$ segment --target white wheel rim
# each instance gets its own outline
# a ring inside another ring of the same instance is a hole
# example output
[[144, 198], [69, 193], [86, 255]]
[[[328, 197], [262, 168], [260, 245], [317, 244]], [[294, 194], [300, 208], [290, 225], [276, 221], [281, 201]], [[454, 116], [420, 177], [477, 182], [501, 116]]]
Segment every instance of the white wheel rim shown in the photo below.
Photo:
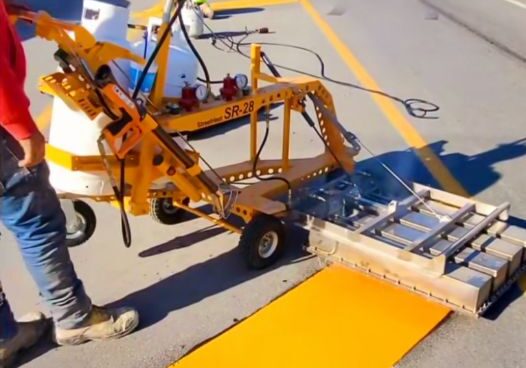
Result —
[[272, 256], [276, 250], [278, 245], [279, 240], [278, 235], [275, 231], [270, 231], [263, 235], [260, 240], [258, 246], [258, 253], [260, 257], [266, 259]]
[[82, 216], [77, 213], [76, 215], [77, 223], [74, 229], [68, 229], [66, 236], [67, 239], [76, 239], [83, 235], [86, 231], [87, 227], [86, 219]]

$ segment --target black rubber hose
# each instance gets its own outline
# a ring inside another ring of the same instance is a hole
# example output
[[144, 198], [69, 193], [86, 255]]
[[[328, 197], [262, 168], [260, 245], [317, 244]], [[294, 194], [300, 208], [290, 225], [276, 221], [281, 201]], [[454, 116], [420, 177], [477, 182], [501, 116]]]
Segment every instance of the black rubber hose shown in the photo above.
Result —
[[134, 100], [138, 97], [139, 92], [143, 84], [147, 74], [149, 70], [156, 58], [161, 48], [172, 29], [172, 28], [179, 16], [186, 0], [177, 0], [178, 6], [170, 20], [168, 26], [163, 33], [160, 38], [154, 50], [148, 60], [140, 76], [132, 96]]
[[[261, 181], [279, 181], [283, 182], [287, 185], [288, 191], [289, 202], [290, 202], [292, 193], [292, 186], [289, 180], [283, 177], [278, 176], [266, 177], [261, 177], [257, 172], [257, 165], [261, 154], [267, 142], [270, 130], [268, 121], [267, 120], [265, 133], [262, 141], [254, 159], [252, 170], [253, 173], [256, 178]], [[288, 202], [287, 207], [289, 203]]]
[[[421, 99], [415, 98], [403, 99], [379, 90], [375, 90], [332, 78], [326, 75], [324, 59], [316, 51], [296, 45], [270, 42], [254, 42], [263, 46], [275, 46], [296, 49], [312, 54], [318, 61], [320, 65], [320, 76], [311, 73], [283, 65], [274, 64], [274, 67], [298, 73], [316, 78], [325, 80], [335, 84], [356, 89], [373, 94], [377, 94], [393, 100], [401, 104], [410, 116], [421, 119], [436, 119], [436, 116], [430, 116], [431, 113], [439, 111], [440, 107], [434, 103]], [[241, 46], [248, 46], [252, 43], [246, 43], [242, 42], [247, 38], [248, 35], [237, 41], [227, 38], [230, 43], [230, 48], [238, 53], [245, 58], [250, 59], [249, 55], [241, 51]]]
[[205, 75], [205, 81], [204, 81], [209, 89], [210, 89], [210, 87], [211, 81], [209, 72], [207, 67], [206, 64], [198, 51], [193, 44], [193, 43], [187, 32], [185, 24], [183, 19], [182, 14], [179, 14], [179, 20], [182, 32], [187, 43], [191, 50], [198, 60], [199, 63]]
[[114, 190], [117, 197], [119, 203], [119, 207], [121, 215], [121, 231], [125, 247], [127, 248], [131, 247], [132, 241], [131, 230], [128, 217], [126, 212], [124, 203], [125, 189], [125, 158], [120, 163], [120, 189], [116, 191]]
[[[304, 119], [307, 123], [315, 132], [330, 153], [338, 164], [339, 166], [343, 168], [343, 164], [335, 153], [325, 140], [323, 136], [320, 132], [316, 127], [314, 121], [310, 115], [307, 111], [302, 111], [301, 114]], [[274, 76], [279, 78], [282, 77], [280, 73], [276, 67], [272, 62], [268, 56], [263, 52], [261, 52], [261, 58], [262, 60]], [[312, 93], [308, 93], [309, 97], [310, 97], [312, 101]]]
[[[221, 80], [210, 80], [208, 83], [213, 84], [223, 84], [223, 81]], [[203, 83], [207, 83], [207, 82], [207, 80], [199, 77], [197, 77], [197, 80]]]

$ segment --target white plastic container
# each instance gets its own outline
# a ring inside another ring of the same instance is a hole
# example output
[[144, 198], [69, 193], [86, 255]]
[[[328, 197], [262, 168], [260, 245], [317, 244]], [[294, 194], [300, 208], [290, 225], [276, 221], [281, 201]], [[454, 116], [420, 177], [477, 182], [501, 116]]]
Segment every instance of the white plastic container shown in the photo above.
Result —
[[[187, 83], [191, 85], [197, 83], [198, 60], [187, 45], [179, 30], [173, 33], [169, 52], [167, 78], [165, 84], [164, 93], [165, 97], [173, 97], [177, 98], [181, 96], [182, 89]], [[154, 50], [157, 44], [157, 37], [153, 33], [149, 33], [148, 41], [141, 40], [133, 44], [132, 48], [133, 52], [142, 57], [146, 54], [146, 59], [150, 57]], [[160, 20], [154, 19], [150, 19], [149, 26], [152, 27], [159, 24]]]
[[98, 39], [102, 39], [127, 40], [128, 25], [130, 14], [129, 3], [126, 1], [112, 1], [112, 4], [106, 2], [94, 0], [84, 0], [83, 5], [83, 11], [81, 21], [81, 25], [85, 28]]
[[190, 37], [197, 38], [203, 34], [204, 30], [204, 16], [199, 6], [195, 5], [192, 1], [186, 1], [181, 13], [185, 26]]
[[[75, 155], [84, 156], [95, 156], [99, 154], [97, 142], [103, 127], [111, 121], [106, 115], [100, 114], [93, 122], [83, 112], [70, 109], [60, 98], [54, 98], [53, 102], [49, 138], [50, 145]], [[50, 184], [59, 192], [90, 196], [112, 195], [113, 191], [107, 175], [105, 171], [88, 173], [77, 171], [71, 171], [49, 160], [50, 174]], [[105, 146], [107, 153], [111, 153], [110, 148]]]
[[[84, 0], [81, 25], [89, 31], [98, 41], [114, 43], [125, 48], [130, 49], [130, 44], [127, 39], [128, 26], [130, 15], [129, 2], [121, 0], [112, 0], [112, 4], [101, 1], [93, 0]], [[119, 59], [115, 61], [118, 67], [112, 63], [109, 65], [114, 75], [120, 86], [126, 90], [129, 86], [129, 80], [128, 76], [130, 65], [129, 60]]]

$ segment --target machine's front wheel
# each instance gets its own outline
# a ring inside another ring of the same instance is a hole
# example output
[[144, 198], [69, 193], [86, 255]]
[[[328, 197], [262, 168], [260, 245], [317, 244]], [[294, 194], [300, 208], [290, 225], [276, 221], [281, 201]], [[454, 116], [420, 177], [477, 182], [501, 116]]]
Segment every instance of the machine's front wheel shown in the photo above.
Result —
[[73, 206], [76, 218], [75, 221], [75, 225], [71, 227], [67, 227], [66, 236], [66, 245], [69, 247], [79, 246], [89, 240], [93, 234], [96, 228], [96, 216], [92, 208], [87, 203], [80, 200], [73, 200]]
[[276, 262], [283, 253], [285, 246], [285, 229], [283, 223], [277, 218], [267, 215], [258, 215], [249, 222], [244, 228], [240, 238], [239, 244], [244, 254], [248, 266], [253, 269], [262, 269], [270, 266]]
[[[151, 200], [150, 207], [150, 214], [153, 219], [158, 222], [162, 224], [169, 225], [173, 225], [178, 223], [182, 221], [185, 211], [174, 204], [172, 198], [155, 198]], [[190, 200], [186, 199], [182, 202], [187, 206]]]

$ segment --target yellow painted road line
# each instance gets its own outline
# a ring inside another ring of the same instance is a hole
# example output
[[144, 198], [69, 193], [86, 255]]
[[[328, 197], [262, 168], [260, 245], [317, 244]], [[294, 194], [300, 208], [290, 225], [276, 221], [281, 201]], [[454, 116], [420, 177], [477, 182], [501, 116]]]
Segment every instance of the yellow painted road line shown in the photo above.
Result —
[[[211, 2], [210, 5], [214, 11], [219, 11], [257, 7], [263, 7], [288, 4], [293, 3], [297, 3], [298, 0], [229, 0], [231, 1], [215, 2]], [[134, 18], [138, 19], [145, 18], [152, 16], [160, 16], [162, 12], [163, 8], [163, 4], [157, 4], [157, 5], [134, 14]]]
[[[410, 146], [414, 147], [415, 151], [422, 161], [438, 182], [445, 190], [468, 197], [468, 193], [449, 171], [442, 162], [430, 148], [425, 140], [402, 113], [398, 109], [390, 99], [378, 94], [372, 94], [371, 96], [382, 112], [389, 121], [399, 132], [403, 138]], [[339, 54], [348, 67], [354, 74], [363, 87], [374, 90], [381, 90], [378, 84], [373, 78], [363, 65], [314, 7], [309, 0], [299, 0], [303, 7]]]
[[210, 4], [213, 10], [217, 11], [237, 9], [247, 8], [254, 7], [263, 7], [296, 3], [297, 3], [297, 0], [230, 0], [232, 1], [216, 2], [218, 3], [211, 2]]
[[199, 348], [171, 366], [171, 368], [202, 368], [206, 367], [237, 368], [302, 367], [307, 368], [392, 367], [413, 347], [436, 327], [450, 312], [447, 308], [389, 284], [338, 266], [327, 268], [276, 300], [247, 319]]
[[157, 16], [161, 15], [163, 8], [162, 2], [151, 7], [141, 11], [134, 12], [132, 16], [133, 19], [138, 20], [147, 18], [151, 16]]

